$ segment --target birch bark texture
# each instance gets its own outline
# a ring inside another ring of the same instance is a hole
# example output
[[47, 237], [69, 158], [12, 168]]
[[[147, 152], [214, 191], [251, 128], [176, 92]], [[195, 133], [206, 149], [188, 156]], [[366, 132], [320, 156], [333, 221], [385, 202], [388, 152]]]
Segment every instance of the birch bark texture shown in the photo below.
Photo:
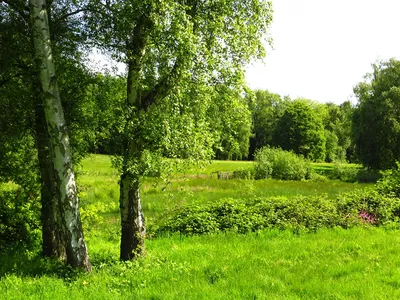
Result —
[[40, 79], [47, 129], [49, 136], [51, 158], [53, 170], [53, 179], [56, 183], [57, 188], [59, 212], [62, 221], [61, 228], [66, 250], [67, 259], [67, 263], [74, 267], [81, 268], [87, 271], [91, 270], [87, 248], [84, 239], [79, 210], [79, 204], [73, 168], [70, 144], [56, 76], [52, 52], [48, 18], [45, 0], [29, 0], [35, 56], [40, 72]]

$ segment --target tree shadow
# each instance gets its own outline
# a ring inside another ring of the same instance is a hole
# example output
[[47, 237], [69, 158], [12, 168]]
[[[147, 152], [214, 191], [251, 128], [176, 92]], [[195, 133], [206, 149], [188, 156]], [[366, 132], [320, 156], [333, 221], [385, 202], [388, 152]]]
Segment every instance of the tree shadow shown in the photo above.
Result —
[[16, 251], [12, 252], [0, 253], [0, 279], [6, 276], [13, 275], [20, 277], [39, 277], [46, 276], [59, 278], [67, 282], [73, 281], [84, 271], [73, 269], [71, 266], [67, 265], [60, 261], [44, 257], [38, 253], [33, 254], [26, 251]]

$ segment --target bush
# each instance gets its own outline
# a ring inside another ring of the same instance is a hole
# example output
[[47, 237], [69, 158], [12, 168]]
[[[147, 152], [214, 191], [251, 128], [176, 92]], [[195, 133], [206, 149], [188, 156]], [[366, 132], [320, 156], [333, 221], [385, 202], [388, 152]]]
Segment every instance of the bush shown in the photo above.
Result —
[[396, 168], [386, 171], [382, 174], [382, 178], [377, 182], [376, 187], [377, 191], [382, 194], [400, 198], [400, 163], [396, 161]]
[[299, 180], [310, 179], [312, 171], [310, 162], [306, 160], [302, 157], [290, 152], [277, 148], [264, 147], [255, 153], [255, 159], [256, 163], [255, 168], [255, 178], [257, 179], [272, 178], [282, 180]]
[[359, 170], [355, 168], [350, 168], [346, 166], [346, 164], [335, 163], [333, 169], [329, 174], [329, 178], [332, 179], [336, 179], [347, 182], [356, 182], [357, 180], [357, 175]]
[[365, 169], [350, 168], [343, 164], [335, 164], [333, 170], [329, 174], [329, 179], [336, 179], [347, 182], [361, 182], [366, 183], [377, 182], [378, 178], [380, 177], [380, 173], [377, 171]]
[[220, 203], [200, 206], [192, 206], [184, 208], [170, 215], [162, 225], [158, 228], [157, 233], [168, 233], [178, 232], [182, 234], [205, 234], [218, 232], [231, 231], [242, 233], [275, 227], [281, 229], [287, 229], [295, 231], [314, 231], [320, 228], [334, 226], [339, 223], [340, 219], [337, 213], [336, 208], [325, 196], [317, 196], [310, 198], [302, 196], [298, 196], [293, 199], [279, 198], [268, 199], [262, 198], [247, 200], [222, 199]]
[[27, 249], [32, 249], [40, 240], [40, 202], [37, 194], [29, 192], [25, 192], [21, 189], [14, 191], [0, 191], [0, 252], [13, 249], [17, 247], [22, 246]]
[[253, 169], [250, 169], [246, 170], [237, 170], [233, 171], [233, 178], [238, 179], [254, 179], [254, 171]]
[[376, 188], [365, 191], [359, 191], [361, 190], [346, 193], [339, 196], [336, 204], [338, 212], [343, 218], [341, 226], [346, 227], [362, 222], [377, 225], [381, 225], [397, 221], [400, 216], [400, 198], [380, 193]]

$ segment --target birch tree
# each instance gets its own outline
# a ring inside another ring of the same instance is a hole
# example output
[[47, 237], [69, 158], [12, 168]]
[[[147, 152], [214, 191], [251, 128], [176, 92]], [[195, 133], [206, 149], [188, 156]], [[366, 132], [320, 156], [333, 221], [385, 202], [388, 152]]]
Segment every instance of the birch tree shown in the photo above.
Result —
[[[121, 177], [120, 182], [121, 240], [120, 259], [125, 260], [133, 259], [144, 252], [145, 225], [139, 191], [140, 181], [148, 169], [146, 158], [159, 151], [173, 156], [178, 154], [187, 157], [207, 157], [213, 144], [210, 135], [212, 124], [207, 123], [205, 115], [211, 100], [210, 93], [216, 85], [223, 85], [239, 94], [243, 91], [244, 82], [243, 69], [252, 58], [261, 58], [265, 53], [263, 41], [267, 35], [272, 13], [271, 4], [262, 0], [246, 1], [236, 0], [220, 1], [174, 0], [152, 1], [132, 1], [92, 0], [91, 4], [93, 9], [87, 12], [87, 17], [92, 26], [93, 42], [99, 47], [109, 52], [118, 60], [126, 64], [127, 95], [125, 109], [126, 113], [124, 134], [125, 140], [120, 162]], [[160, 112], [160, 108], [172, 114], [159, 114], [155, 124], [149, 122], [155, 112]]]
[[57, 188], [58, 204], [58, 209], [60, 210], [61, 232], [62, 237], [65, 241], [66, 254], [68, 263], [75, 267], [79, 267], [89, 271], [91, 267], [81, 225], [78, 200], [75, 179], [72, 162], [72, 156], [67, 128], [64, 116], [54, 65], [47, 12], [47, 8], [45, 0], [30, 0], [30, 16], [35, 56], [40, 74], [41, 95], [43, 100], [43, 108], [49, 140], [49, 147], [51, 162], [51, 170], [48, 175]]

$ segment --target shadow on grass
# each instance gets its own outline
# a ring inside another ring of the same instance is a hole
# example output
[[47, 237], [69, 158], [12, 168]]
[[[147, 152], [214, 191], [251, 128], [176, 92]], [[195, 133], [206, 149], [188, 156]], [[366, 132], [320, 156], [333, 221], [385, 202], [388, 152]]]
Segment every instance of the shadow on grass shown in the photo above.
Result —
[[73, 281], [84, 271], [74, 269], [60, 261], [53, 259], [45, 258], [38, 253], [33, 254], [26, 251], [19, 250], [17, 251], [0, 253], [0, 279], [8, 275], [15, 275], [21, 277], [39, 277], [46, 276], [59, 278], [69, 282]]

